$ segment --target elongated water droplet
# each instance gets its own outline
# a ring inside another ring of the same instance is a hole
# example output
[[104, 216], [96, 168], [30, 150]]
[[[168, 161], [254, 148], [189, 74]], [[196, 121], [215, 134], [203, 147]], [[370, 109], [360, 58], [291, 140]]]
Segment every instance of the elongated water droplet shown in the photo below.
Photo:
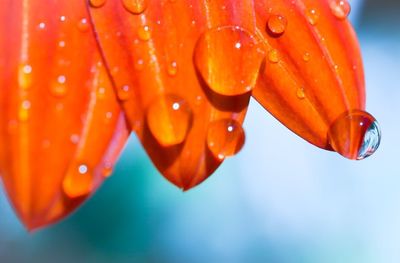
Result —
[[212, 122], [209, 126], [207, 134], [207, 143], [208, 147], [215, 157], [221, 160], [227, 157], [232, 156], [238, 153], [242, 148], [244, 144], [245, 138], [245, 134], [241, 124], [236, 121], [232, 119], [223, 119]]
[[342, 20], [346, 19], [350, 13], [351, 11], [351, 7], [348, 1], [346, 0], [331, 0], [330, 5], [331, 10], [334, 16], [339, 19]]
[[123, 6], [130, 12], [134, 14], [139, 14], [143, 13], [147, 6], [147, 1], [145, 0], [122, 0]]
[[186, 101], [178, 96], [174, 95], [166, 95], [158, 98], [152, 103], [148, 109], [146, 117], [147, 117], [147, 123], [150, 130], [153, 135], [162, 146], [172, 146], [184, 142], [190, 129], [192, 120], [192, 110]]
[[80, 163], [69, 170], [66, 176], [63, 181], [63, 190], [68, 197], [73, 198], [84, 196], [90, 193], [93, 187], [93, 175], [88, 166], [84, 163]]
[[18, 72], [18, 83], [21, 88], [26, 90], [27, 89], [31, 86], [32, 82], [32, 66], [28, 64], [22, 64], [24, 65], [20, 65]]
[[272, 63], [278, 63], [280, 59], [278, 50], [274, 49], [273, 49], [268, 52], [268, 60]]
[[167, 69], [168, 75], [172, 77], [176, 75], [178, 70], [178, 66], [176, 61], [172, 61], [172, 62], [168, 64]]
[[367, 112], [356, 110], [342, 115], [331, 125], [328, 136], [329, 137], [329, 141], [333, 149], [345, 157], [351, 159], [361, 160], [371, 155], [378, 149], [381, 139], [381, 135], [377, 121], [369, 114]]
[[312, 25], [316, 25], [318, 22], [320, 15], [317, 9], [312, 8], [312, 9], [307, 10], [306, 15], [310, 24]]
[[303, 89], [302, 87], [298, 89], [296, 93], [297, 97], [300, 99], [304, 99], [305, 97], [304, 87]]
[[279, 36], [283, 34], [285, 32], [287, 25], [287, 20], [285, 16], [279, 15], [271, 15], [268, 20], [267, 24], [268, 32], [275, 36]]
[[251, 91], [255, 85], [261, 63], [265, 55], [262, 49], [252, 35], [240, 27], [227, 26], [206, 31], [197, 42], [194, 55], [195, 64], [198, 71], [204, 80], [213, 91], [223, 95], [230, 96], [241, 95]]
[[31, 106], [31, 102], [29, 100], [25, 100], [23, 101], [22, 101], [19, 109], [18, 116], [19, 121], [23, 122], [28, 121], [30, 113], [29, 115], [29, 113]]
[[305, 52], [303, 56], [303, 60], [306, 62], [309, 62], [311, 58], [311, 54], [307, 52]]

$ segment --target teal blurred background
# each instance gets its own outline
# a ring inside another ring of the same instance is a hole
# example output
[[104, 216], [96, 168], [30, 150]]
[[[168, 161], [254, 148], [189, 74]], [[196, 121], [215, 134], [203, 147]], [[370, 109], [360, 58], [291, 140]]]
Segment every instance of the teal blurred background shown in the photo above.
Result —
[[0, 263], [49, 262], [106, 263], [159, 262], [163, 263], [198, 262], [270, 262], [275, 263], [400, 262], [400, 167], [398, 163], [400, 119], [400, 2], [369, 0], [362, 5], [361, 1], [353, 0], [353, 20], [360, 38], [365, 63], [368, 95], [368, 109], [380, 122], [383, 133], [383, 139], [380, 150], [372, 157], [361, 162], [348, 161], [336, 154], [320, 150], [298, 138], [275, 120], [253, 101], [245, 125], [247, 140], [245, 147], [239, 155], [226, 161], [214, 175], [199, 187], [184, 193], [170, 184], [158, 174], [135, 138], [131, 138], [113, 175], [91, 199], [71, 217], [56, 225], [33, 234], [28, 234], [15, 216], [4, 195], [0, 192]]

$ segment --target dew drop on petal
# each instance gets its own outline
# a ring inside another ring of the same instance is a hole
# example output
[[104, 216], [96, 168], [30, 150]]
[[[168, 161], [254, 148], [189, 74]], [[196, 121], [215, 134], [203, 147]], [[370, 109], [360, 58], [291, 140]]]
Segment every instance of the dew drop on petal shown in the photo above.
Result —
[[351, 11], [351, 7], [348, 1], [346, 0], [331, 0], [330, 5], [331, 10], [334, 16], [339, 19], [342, 20], [346, 19], [350, 13]]
[[84, 196], [90, 193], [93, 187], [93, 175], [88, 166], [84, 163], [79, 163], [81, 164], [76, 165], [71, 169], [68, 172], [62, 183], [64, 193], [71, 198], [75, 198], [79, 197]]
[[309, 9], [306, 11], [306, 15], [308, 20], [311, 25], [316, 25], [318, 22], [320, 15], [317, 9], [311, 8], [313, 9]]
[[381, 138], [380, 130], [377, 122], [373, 116], [363, 111], [355, 110], [341, 115], [331, 126], [328, 135], [329, 141], [333, 149], [348, 159], [361, 160], [373, 154], [378, 149]]
[[303, 99], [305, 98], [305, 94], [304, 87], [303, 89], [302, 87], [298, 89], [296, 93], [296, 94], [299, 99]]
[[78, 29], [82, 32], [85, 32], [89, 30], [89, 23], [87, 18], [83, 18], [81, 19], [80, 19], [77, 25]]
[[113, 167], [111, 163], [106, 163], [103, 168], [102, 171], [102, 176], [105, 178], [107, 178], [111, 176], [113, 172]]
[[25, 90], [29, 88], [31, 86], [32, 82], [32, 66], [28, 64], [22, 64], [24, 65], [20, 65], [18, 72], [18, 83], [21, 88]]
[[235, 26], [226, 26], [208, 30], [198, 39], [194, 53], [194, 60], [196, 69], [210, 89], [219, 94], [227, 96], [235, 96], [244, 94], [251, 91], [255, 86], [262, 60], [264, 59], [265, 55], [254, 37], [250, 33], [239, 27]]
[[267, 25], [269, 32], [276, 36], [278, 36], [282, 35], [285, 31], [287, 27], [287, 20], [285, 16], [279, 15], [271, 15], [268, 20]]
[[238, 153], [242, 148], [244, 144], [245, 140], [245, 133], [240, 123], [232, 119], [222, 119], [213, 122], [209, 125], [207, 133], [207, 145], [209, 149], [213, 154], [217, 158], [221, 160], [227, 157], [232, 156]]
[[129, 99], [131, 95], [131, 91], [132, 92], [129, 85], [124, 85], [117, 90], [117, 95], [120, 100], [125, 101]]
[[103, 6], [106, 2], [106, 0], [91, 0], [89, 1], [91, 6], [94, 7], [99, 7]]
[[144, 26], [139, 27], [137, 33], [140, 40], [144, 41], [148, 41], [151, 37], [151, 30], [149, 26], [148, 25], [144, 25]]
[[153, 101], [149, 107], [146, 115], [148, 127], [155, 138], [159, 143], [161, 145], [166, 147], [180, 144], [185, 140], [190, 129], [192, 121], [192, 110], [188, 103], [180, 97], [175, 95], [163, 95]]
[[280, 59], [279, 54], [279, 52], [275, 49], [273, 49], [268, 52], [268, 60], [272, 63], [278, 63]]
[[28, 121], [30, 113], [31, 103], [29, 100], [25, 100], [21, 102], [18, 113], [18, 117], [19, 121], [23, 122]]
[[147, 6], [147, 1], [145, 0], [122, 0], [122, 3], [125, 8], [130, 12], [134, 14], [140, 14], [144, 12]]
[[178, 66], [176, 61], [172, 61], [172, 62], [168, 64], [167, 69], [168, 75], [172, 77], [176, 75], [178, 71]]
[[307, 52], [306, 51], [303, 55], [303, 59], [305, 62], [309, 62], [311, 58], [311, 54]]

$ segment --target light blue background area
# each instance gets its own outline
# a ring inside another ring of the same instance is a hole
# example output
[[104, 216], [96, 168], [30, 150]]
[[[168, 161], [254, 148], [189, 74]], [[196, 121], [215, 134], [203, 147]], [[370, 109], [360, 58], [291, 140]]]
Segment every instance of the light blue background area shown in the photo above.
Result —
[[0, 194], [0, 263], [41, 262], [115, 263], [154, 262], [188, 263], [213, 262], [331, 263], [342, 262], [383, 263], [400, 262], [400, 163], [397, 154], [400, 148], [400, 21], [400, 2], [369, 0], [355, 17], [364, 57], [368, 95], [368, 109], [379, 121], [384, 135], [380, 149], [373, 157], [360, 162], [349, 161], [336, 154], [318, 149], [294, 135], [267, 113], [253, 101], [245, 125], [247, 140], [243, 151], [237, 156], [226, 161], [220, 169], [202, 185], [186, 193], [181, 192], [162, 178], [152, 165], [138, 142], [132, 138], [116, 168], [115, 173], [89, 201], [73, 216], [59, 224], [34, 234], [27, 234], [9, 206], [4, 195]]

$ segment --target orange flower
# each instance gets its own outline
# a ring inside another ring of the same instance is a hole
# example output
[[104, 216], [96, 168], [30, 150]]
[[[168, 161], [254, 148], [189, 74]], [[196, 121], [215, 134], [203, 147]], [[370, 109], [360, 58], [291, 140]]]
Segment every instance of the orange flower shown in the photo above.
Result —
[[277, 0], [243, 1], [221, 0], [209, 1], [195, 0], [77, 1], [55, 1], [7, 0], [0, 9], [0, 80], [1, 84], [0, 101], [2, 108], [0, 115], [1, 142], [0, 151], [0, 167], [5, 187], [18, 214], [28, 228], [33, 229], [52, 223], [67, 215], [91, 194], [110, 173], [115, 160], [129, 133], [125, 123], [137, 134], [153, 162], [162, 174], [173, 183], [184, 190], [194, 187], [213, 173], [226, 157], [236, 154], [243, 146], [245, 138], [242, 125], [251, 95], [287, 127], [314, 145], [329, 150], [334, 150], [351, 159], [362, 159], [372, 154], [379, 145], [380, 135], [376, 120], [365, 111], [364, 75], [358, 44], [352, 28], [346, 18], [351, 8], [346, 1]]

